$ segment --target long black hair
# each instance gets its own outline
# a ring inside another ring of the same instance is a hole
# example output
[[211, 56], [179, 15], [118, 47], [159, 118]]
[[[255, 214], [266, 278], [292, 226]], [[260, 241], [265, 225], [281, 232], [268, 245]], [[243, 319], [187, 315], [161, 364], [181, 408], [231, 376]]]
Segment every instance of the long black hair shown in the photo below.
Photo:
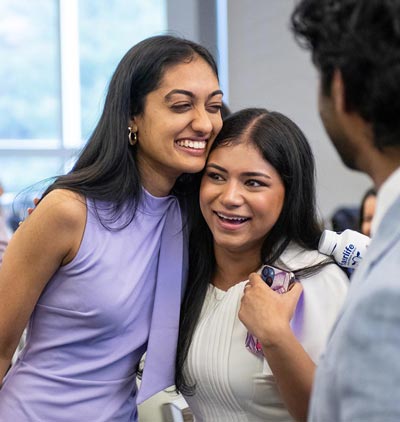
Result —
[[[43, 196], [55, 189], [69, 189], [92, 199], [104, 201], [110, 204], [117, 215], [124, 205], [129, 205], [132, 220], [141, 194], [141, 182], [136, 159], [136, 147], [132, 147], [128, 142], [128, 128], [130, 119], [144, 112], [145, 99], [148, 94], [157, 89], [167, 68], [177, 64], [190, 62], [194, 57], [198, 56], [207, 62], [218, 78], [217, 66], [212, 56], [207, 49], [189, 40], [169, 35], [161, 35], [148, 38], [135, 45], [127, 52], [118, 65], [110, 82], [103, 111], [99, 121], [73, 168], [68, 174], [60, 176], [48, 187]], [[182, 175], [176, 182], [172, 192], [182, 196], [188, 190], [190, 175]]]
[[[281, 213], [274, 226], [265, 238], [260, 253], [260, 263], [273, 264], [279, 263], [283, 269], [284, 264], [278, 260], [291, 241], [305, 249], [316, 250], [322, 230], [317, 218], [315, 195], [315, 165], [312, 151], [304, 135], [297, 125], [284, 115], [259, 108], [248, 108], [233, 114], [226, 118], [221, 131], [214, 142], [211, 150], [227, 145], [244, 142], [249, 142], [257, 148], [261, 154], [276, 170], [282, 179], [285, 189], [285, 198]], [[209, 283], [213, 280], [216, 264], [214, 254], [212, 234], [198, 209], [190, 240], [190, 263], [188, 284], [182, 306], [176, 365], [176, 385], [178, 390], [191, 395], [194, 386], [189, 386], [184, 375], [184, 367], [193, 335], [203, 304]], [[329, 261], [314, 266], [296, 269], [294, 274], [305, 277], [313, 274]]]

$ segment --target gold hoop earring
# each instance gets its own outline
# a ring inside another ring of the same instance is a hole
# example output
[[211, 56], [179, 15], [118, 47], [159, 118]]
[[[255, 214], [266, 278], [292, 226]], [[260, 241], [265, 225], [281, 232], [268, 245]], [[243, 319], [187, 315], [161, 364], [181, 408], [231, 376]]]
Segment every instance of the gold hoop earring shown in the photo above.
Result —
[[137, 132], [134, 132], [131, 127], [128, 127], [129, 132], [128, 136], [129, 144], [133, 146], [137, 143], [138, 139], [137, 136]]

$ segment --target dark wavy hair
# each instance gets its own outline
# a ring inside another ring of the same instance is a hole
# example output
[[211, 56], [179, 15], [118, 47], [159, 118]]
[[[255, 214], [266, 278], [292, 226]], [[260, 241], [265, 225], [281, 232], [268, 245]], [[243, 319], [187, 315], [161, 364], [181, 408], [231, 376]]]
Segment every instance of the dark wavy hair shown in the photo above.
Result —
[[[312, 151], [304, 135], [297, 125], [284, 115], [259, 108], [248, 108], [233, 114], [226, 118], [222, 129], [214, 142], [211, 151], [224, 146], [244, 142], [248, 142], [254, 145], [265, 159], [274, 167], [282, 179], [285, 189], [284, 204], [280, 215], [274, 226], [265, 238], [260, 253], [260, 263], [273, 264], [279, 263], [280, 268], [284, 268], [284, 264], [278, 260], [291, 241], [295, 242], [301, 247], [308, 250], [316, 250], [322, 229], [317, 218], [315, 194], [315, 165]], [[184, 374], [184, 367], [193, 335], [203, 304], [208, 286], [212, 282], [216, 265], [214, 254], [212, 234], [198, 209], [190, 239], [190, 263], [188, 284], [182, 306], [176, 365], [176, 387], [186, 394], [192, 394], [195, 386], [189, 386]], [[333, 261], [329, 260], [312, 267], [295, 269], [295, 275], [306, 277], [320, 270], [321, 266]]]
[[[169, 35], [161, 35], [148, 38], [135, 45], [127, 52], [118, 65], [110, 82], [103, 111], [99, 121], [73, 168], [68, 174], [60, 176], [48, 187], [43, 196], [55, 189], [70, 189], [94, 200], [105, 201], [111, 205], [117, 217], [123, 207], [129, 205], [132, 220], [141, 194], [141, 182], [136, 160], [136, 148], [128, 144], [128, 129], [129, 121], [132, 117], [143, 113], [146, 95], [158, 88], [166, 70], [170, 67], [182, 63], [187, 63], [197, 56], [206, 61], [218, 78], [217, 66], [212, 56], [207, 49], [189, 40]], [[175, 184], [173, 194], [183, 195], [192, 189], [191, 175], [182, 175]]]
[[400, 146], [400, 140], [400, 65], [400, 2], [396, 0], [300, 0], [291, 16], [291, 25], [294, 33], [300, 44], [312, 52], [313, 61], [321, 73], [321, 84], [323, 95], [330, 95], [331, 83], [335, 69], [340, 70], [344, 81], [346, 106], [349, 111], [355, 111], [372, 126], [375, 146], [379, 149], [389, 146]]

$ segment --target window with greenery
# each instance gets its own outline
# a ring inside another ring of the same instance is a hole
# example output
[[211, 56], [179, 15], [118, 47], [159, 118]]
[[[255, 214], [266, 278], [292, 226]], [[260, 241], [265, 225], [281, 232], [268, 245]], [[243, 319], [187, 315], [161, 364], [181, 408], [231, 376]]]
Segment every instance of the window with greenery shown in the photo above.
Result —
[[0, 180], [6, 193], [2, 198], [5, 205], [13, 201], [15, 194], [43, 180], [68, 170], [81, 147], [92, 131], [100, 114], [109, 80], [117, 64], [127, 50], [143, 38], [164, 32], [167, 28], [166, 9], [166, 0], [34, 0], [1, 0], [0, 6]]

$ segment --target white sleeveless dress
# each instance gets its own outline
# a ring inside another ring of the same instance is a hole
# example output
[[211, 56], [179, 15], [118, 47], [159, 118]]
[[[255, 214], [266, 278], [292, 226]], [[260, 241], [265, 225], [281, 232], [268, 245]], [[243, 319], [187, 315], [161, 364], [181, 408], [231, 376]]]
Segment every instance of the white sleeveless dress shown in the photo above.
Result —
[[[237, 317], [246, 280], [235, 285], [226, 292], [210, 284], [200, 318], [187, 359], [186, 374], [191, 381], [196, 383], [195, 395], [185, 397], [195, 417], [195, 422], [262, 422], [281, 421], [287, 422], [292, 420], [282, 401], [270, 369], [265, 359], [250, 352], [245, 346], [247, 330]], [[316, 364], [323, 351], [328, 335], [345, 298], [348, 287], [348, 278], [338, 266], [334, 264], [325, 267], [317, 274], [302, 280], [304, 294], [298, 305], [292, 324], [295, 334]], [[292, 269], [317, 263], [326, 258], [316, 251], [304, 251], [291, 244], [281, 258]]]

